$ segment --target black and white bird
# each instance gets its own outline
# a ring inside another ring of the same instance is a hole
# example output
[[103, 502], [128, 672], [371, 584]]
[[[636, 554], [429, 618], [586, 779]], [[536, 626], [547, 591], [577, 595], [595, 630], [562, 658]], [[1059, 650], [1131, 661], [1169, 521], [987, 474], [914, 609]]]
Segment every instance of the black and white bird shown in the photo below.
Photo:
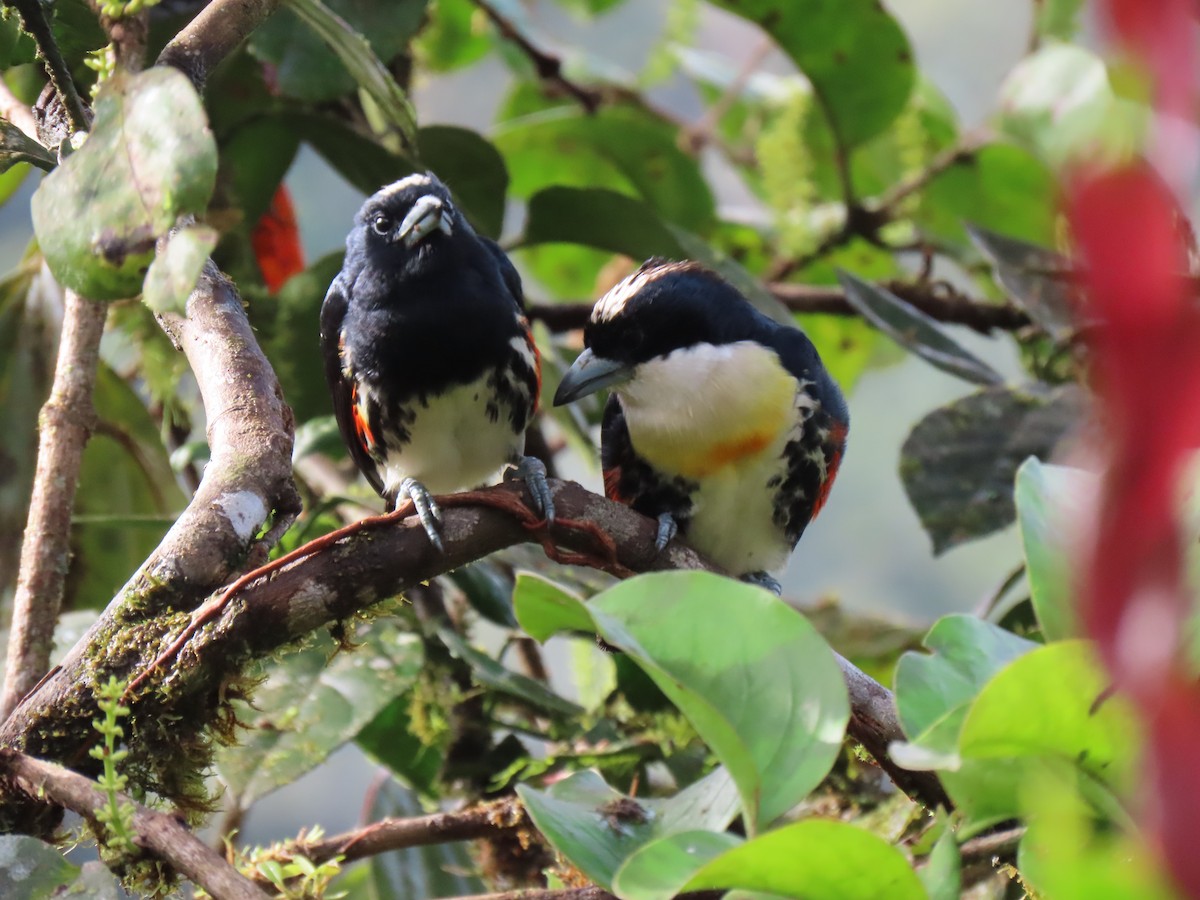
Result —
[[379, 190], [364, 203], [347, 238], [344, 265], [327, 292], [321, 311], [321, 342], [326, 374], [340, 431], [355, 463], [390, 509], [410, 497], [431, 542], [440, 549], [441, 513], [431, 494], [475, 487], [493, 479], [506, 464], [512, 464], [526, 480], [544, 517], [553, 520], [554, 511], [542, 461], [524, 455], [525, 430], [538, 407], [541, 375], [540, 357], [526, 318], [520, 276], [496, 242], [477, 234], [453, 203], [449, 189], [431, 173], [411, 175]]
[[778, 324], [756, 310], [733, 286], [699, 263], [651, 259], [597, 301], [583, 335], [586, 347], [563, 379], [554, 399], [556, 406], [605, 388], [613, 388], [603, 416], [601, 456], [607, 496], [659, 520], [658, 545], [662, 549], [676, 532], [697, 550], [733, 574], [780, 592], [780, 585], [769, 573], [783, 566], [807, 526], [826, 501], [844, 452], [849, 424], [848, 405], [808, 337], [799, 328]]

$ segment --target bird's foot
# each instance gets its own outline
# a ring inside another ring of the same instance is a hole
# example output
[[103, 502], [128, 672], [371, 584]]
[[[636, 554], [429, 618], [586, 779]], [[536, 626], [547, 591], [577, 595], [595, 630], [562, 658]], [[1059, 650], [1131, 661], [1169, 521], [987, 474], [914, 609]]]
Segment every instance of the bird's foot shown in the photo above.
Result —
[[548, 525], [553, 524], [555, 517], [555, 510], [553, 498], [547, 480], [547, 474], [545, 465], [540, 459], [530, 456], [522, 456], [515, 466], [515, 476], [524, 480], [533, 496], [537, 510], [543, 517]]
[[675, 537], [678, 531], [678, 525], [674, 517], [668, 512], [664, 512], [658, 515], [657, 520], [658, 524], [655, 545], [657, 550], [660, 552], [665, 549], [666, 545]]
[[759, 586], [768, 590], [777, 596], [781, 596], [782, 592], [782, 587], [779, 581], [765, 571], [759, 571], [743, 574], [740, 579], [747, 583]]
[[421, 483], [412, 478], [405, 478], [400, 484], [397, 491], [398, 498], [406, 497], [411, 499], [421, 523], [432, 545], [441, 553], [445, 550], [441, 539], [440, 530], [443, 518], [441, 510], [433, 497]]

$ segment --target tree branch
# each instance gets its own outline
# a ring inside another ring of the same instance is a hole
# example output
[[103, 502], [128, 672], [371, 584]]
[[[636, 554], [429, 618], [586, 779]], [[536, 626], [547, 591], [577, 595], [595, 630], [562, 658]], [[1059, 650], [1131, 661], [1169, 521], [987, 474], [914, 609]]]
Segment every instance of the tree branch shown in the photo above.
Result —
[[[92, 738], [90, 721], [95, 709], [94, 686], [113, 674], [123, 677], [190, 617], [187, 613], [218, 587], [228, 582], [256, 547], [265, 553], [265, 545], [285, 530], [298, 512], [300, 502], [291, 479], [292, 416], [282, 398], [276, 376], [258, 346], [234, 286], [209, 261], [187, 303], [186, 317], [163, 316], [162, 326], [186, 354], [197, 379], [208, 420], [210, 460], [194, 498], [148, 560], [61, 664], [32, 691], [0, 728], [0, 743], [84, 770], [95, 765], [83, 757]], [[164, 707], [130, 719], [130, 766], [149, 789], [181, 802], [202, 792], [194, 771], [187, 773], [187, 763], [203, 762], [209, 751], [193, 745], [203, 727], [212, 725], [220, 704], [215, 694], [204, 701], [205, 716], [186, 705], [194, 696], [175, 697], [167, 706], [179, 714], [194, 717], [195, 728], [176, 728], [171, 718], [158, 718]], [[0, 801], [0, 830], [42, 833], [54, 823], [53, 811]], [[257, 535], [273, 510], [275, 522], [260, 541]]]
[[300, 842], [284, 851], [300, 853], [316, 864], [341, 856], [345, 863], [393, 850], [426, 845], [474, 840], [494, 835], [500, 831], [534, 830], [523, 806], [516, 797], [507, 797], [497, 801], [472, 806], [462, 810], [411, 818], [386, 818], [360, 828], [316, 842]]
[[[993, 330], [1014, 331], [1028, 326], [1032, 323], [1027, 313], [1011, 303], [997, 304], [970, 298], [944, 282], [921, 282], [885, 281], [881, 285], [931, 317], [942, 322], [964, 325], [982, 334], [990, 334]], [[844, 290], [837, 286], [795, 284], [777, 281], [766, 286], [790, 311], [798, 313], [819, 313], [842, 316], [857, 316], [858, 312], [847, 300]], [[560, 332], [584, 327], [592, 310], [592, 303], [562, 303], [558, 304], [531, 304], [528, 313], [530, 318], [544, 323], [551, 331]]]
[[539, 79], [554, 86], [576, 100], [588, 114], [594, 113], [603, 101], [602, 93], [580, 85], [563, 75], [561, 59], [539, 48], [529, 41], [515, 24], [498, 11], [488, 0], [473, 0], [474, 4], [483, 11], [504, 38], [517, 47], [531, 62]]
[[40, 431], [36, 470], [21, 555], [0, 707], [0, 719], [6, 718], [18, 703], [41, 679], [49, 667], [54, 632], [62, 602], [70, 548], [71, 516], [84, 448], [96, 422], [92, 399], [99, 358], [99, 347], [108, 308], [67, 291], [59, 350], [51, 394], [40, 412]]
[[188, 76], [198, 91], [202, 92], [205, 84], [213, 69], [234, 50], [279, 7], [281, 0], [212, 0], [197, 16], [164, 47], [155, 64], [175, 67]]
[[[174, 870], [205, 890], [216, 900], [268, 900], [268, 895], [240, 873], [219, 854], [198, 839], [175, 817], [154, 811], [123, 797], [133, 808], [134, 843], [169, 865]], [[107, 804], [107, 796], [92, 781], [77, 773], [6, 748], [0, 748], [0, 770], [28, 796], [34, 798], [46, 797], [90, 820], [94, 820], [96, 811]]]
[[22, 28], [33, 37], [44, 62], [50, 80], [67, 114], [72, 131], [82, 131], [90, 128], [90, 116], [78, 92], [69, 68], [56, 43], [44, 8], [38, 0], [4, 0], [5, 4], [17, 10], [22, 22]]

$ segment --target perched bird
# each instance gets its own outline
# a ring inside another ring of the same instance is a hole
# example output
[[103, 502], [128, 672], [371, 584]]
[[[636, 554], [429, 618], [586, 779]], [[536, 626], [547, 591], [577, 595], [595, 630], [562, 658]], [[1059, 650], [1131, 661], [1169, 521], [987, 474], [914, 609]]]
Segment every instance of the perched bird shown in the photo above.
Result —
[[441, 512], [430, 494], [479, 486], [510, 462], [526, 480], [544, 517], [553, 520], [554, 508], [541, 461], [523, 454], [526, 427], [538, 407], [541, 374], [539, 354], [524, 314], [521, 278], [498, 244], [476, 233], [453, 203], [448, 188], [431, 173], [412, 175], [385, 187], [365, 201], [347, 238], [344, 265], [330, 286], [321, 309], [321, 339], [325, 370], [340, 431], [356, 464], [390, 509], [410, 497], [431, 542], [441, 550]]
[[565, 376], [553, 400], [557, 406], [607, 387], [613, 389], [603, 416], [601, 456], [607, 496], [659, 520], [657, 547], [661, 550], [677, 531], [690, 545], [733, 574], [780, 592], [780, 585], [768, 572], [783, 566], [810, 521], [824, 505], [844, 451], [850, 418], [840, 389], [823, 366], [814, 345], [799, 328], [778, 324], [757, 311], [733, 286], [697, 262], [671, 262], [655, 258], [614, 287], [596, 303], [584, 332], [585, 349]]

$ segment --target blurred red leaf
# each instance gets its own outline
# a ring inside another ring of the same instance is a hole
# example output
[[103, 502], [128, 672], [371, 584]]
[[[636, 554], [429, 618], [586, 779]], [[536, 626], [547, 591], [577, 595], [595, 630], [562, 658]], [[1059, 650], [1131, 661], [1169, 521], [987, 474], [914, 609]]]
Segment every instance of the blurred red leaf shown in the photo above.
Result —
[[259, 220], [251, 234], [251, 243], [265, 283], [271, 292], [276, 292], [294, 275], [303, 271], [305, 267], [302, 247], [292, 202], [286, 186], [280, 185], [273, 197], [270, 207]]

